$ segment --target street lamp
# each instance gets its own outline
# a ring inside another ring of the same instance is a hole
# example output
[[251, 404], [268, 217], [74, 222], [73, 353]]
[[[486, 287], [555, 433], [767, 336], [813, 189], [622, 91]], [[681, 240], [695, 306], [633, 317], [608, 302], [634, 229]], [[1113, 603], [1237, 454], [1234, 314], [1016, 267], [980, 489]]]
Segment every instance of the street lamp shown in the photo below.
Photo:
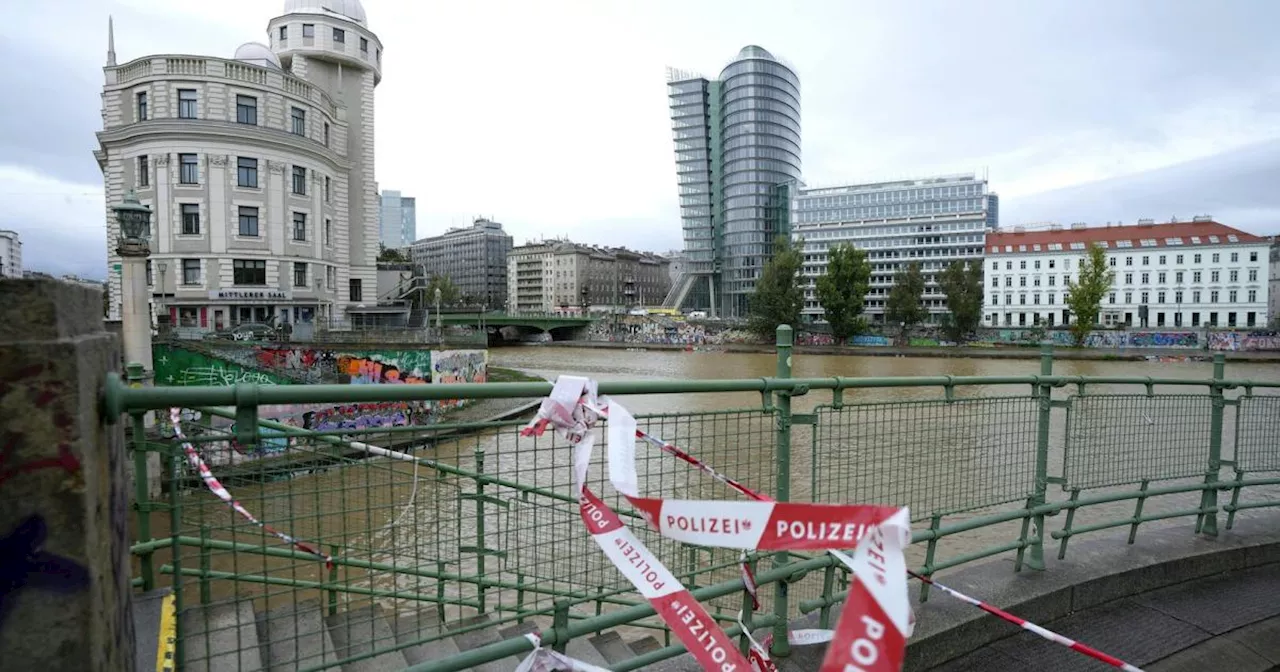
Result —
[[440, 307], [442, 295], [440, 287], [438, 285], [434, 291], [433, 296], [436, 316], [437, 338], [439, 338], [442, 333]]
[[150, 299], [146, 275], [146, 261], [150, 254], [149, 244], [151, 209], [140, 203], [135, 191], [130, 190], [119, 205], [112, 208], [119, 225], [119, 235], [116, 251], [121, 258], [121, 276], [122, 334], [126, 363], [140, 363], [149, 375], [152, 371]]
[[162, 313], [164, 304], [166, 297], [166, 276], [168, 268], [168, 263], [162, 260], [156, 262], [155, 266], [159, 274], [160, 281], [158, 287], [159, 298], [156, 302], [155, 311], [158, 317]]

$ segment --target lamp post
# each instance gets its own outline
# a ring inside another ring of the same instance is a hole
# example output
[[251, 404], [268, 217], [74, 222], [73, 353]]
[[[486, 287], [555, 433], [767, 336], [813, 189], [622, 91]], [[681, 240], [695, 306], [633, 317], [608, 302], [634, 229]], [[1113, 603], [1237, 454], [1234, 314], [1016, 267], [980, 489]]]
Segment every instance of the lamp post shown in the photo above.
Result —
[[323, 280], [317, 273], [313, 280], [316, 302], [315, 315], [313, 321], [317, 326], [321, 323], [323, 311], [323, 298], [322, 296]]
[[[168, 263], [162, 260], [155, 262], [155, 267], [159, 274], [159, 285], [157, 286], [159, 298], [155, 302], [155, 320], [158, 327], [159, 321], [159, 316], [163, 314], [166, 295], [166, 276], [168, 268]], [[171, 328], [179, 325], [170, 324]]]
[[121, 259], [122, 335], [126, 362], [142, 364], [147, 378], [154, 374], [152, 357], [151, 338], [150, 298], [147, 286], [146, 261], [150, 254], [149, 241], [151, 211], [149, 207], [141, 204], [134, 191], [130, 190], [119, 205], [112, 207], [119, 224], [120, 232], [116, 250]]
[[440, 287], [438, 285], [434, 291], [433, 295], [436, 319], [437, 338], [440, 338], [442, 333], [442, 324], [440, 311], [440, 307], [442, 296]]

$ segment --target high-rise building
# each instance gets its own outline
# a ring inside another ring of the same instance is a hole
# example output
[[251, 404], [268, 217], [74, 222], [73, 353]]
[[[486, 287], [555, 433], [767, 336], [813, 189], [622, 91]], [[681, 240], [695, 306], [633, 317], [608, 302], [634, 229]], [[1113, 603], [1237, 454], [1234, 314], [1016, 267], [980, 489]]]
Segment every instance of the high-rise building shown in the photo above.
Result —
[[389, 248], [402, 248], [408, 246], [416, 240], [416, 199], [412, 197], [403, 197], [400, 191], [392, 190], [381, 191], [379, 223], [381, 244]]
[[987, 235], [984, 281], [987, 290], [984, 323], [989, 326], [1061, 326], [1075, 321], [1066, 300], [1069, 284], [1076, 280], [1090, 244], [1102, 247], [1115, 276], [1112, 287], [1100, 304], [1099, 324], [1110, 328], [1121, 324], [1140, 328], [1265, 327], [1268, 303], [1268, 240], [1216, 222], [1207, 214], [1186, 222], [1157, 223], [1146, 218], [1134, 226], [1052, 226], [1047, 230], [1030, 231], [1020, 227]]
[[422, 239], [413, 243], [410, 248], [411, 261], [421, 267], [426, 276], [439, 275], [449, 278], [458, 289], [463, 300], [470, 304], [481, 304], [489, 309], [497, 310], [506, 308], [508, 285], [508, 253], [513, 247], [512, 237], [504, 231], [500, 223], [481, 218], [474, 221], [472, 227], [450, 229], [441, 235]]
[[18, 232], [10, 230], [0, 230], [0, 278], [23, 278], [22, 244]]
[[985, 234], [998, 226], [998, 196], [989, 192], [987, 181], [972, 174], [921, 179], [819, 188], [799, 189], [792, 202], [791, 235], [803, 254], [801, 280], [806, 290], [802, 318], [808, 321], [822, 321], [823, 310], [816, 296], [816, 279], [826, 272], [829, 250], [845, 242], [866, 251], [872, 269], [871, 286], [864, 305], [865, 314], [871, 322], [882, 322], [894, 273], [909, 263], [918, 262], [926, 281], [925, 302], [932, 322], [948, 311], [936, 278], [947, 265], [960, 258], [980, 262]]
[[749, 297], [765, 263], [771, 258], [774, 238], [788, 232], [788, 197], [801, 177], [800, 100], [799, 80], [793, 69], [759, 46], [746, 46], [715, 80], [677, 71], [668, 71], [668, 83], [682, 224], [688, 268], [665, 302], [668, 306], [709, 310], [712, 315], [733, 318], [746, 316]]
[[268, 22], [269, 45], [249, 43], [237, 48], [232, 59], [201, 55], [152, 54], [118, 65], [110, 34], [102, 100], [104, 125], [95, 154], [104, 176], [107, 212], [108, 277], [111, 318], [119, 315], [121, 283], [115, 251], [119, 225], [110, 209], [131, 190], [153, 211], [149, 271], [153, 298], [177, 325], [211, 329], [243, 322], [311, 321], [320, 313], [345, 321], [374, 301], [379, 234], [374, 147], [374, 90], [381, 78], [381, 42], [370, 29], [360, 0], [286, 0], [282, 14]]
[[508, 294], [512, 297], [509, 309], [516, 312], [580, 312], [587, 306], [607, 306], [614, 310], [659, 304], [670, 290], [669, 259], [659, 255], [620, 248], [607, 248], [576, 244], [565, 239], [528, 244], [512, 249], [508, 255]]

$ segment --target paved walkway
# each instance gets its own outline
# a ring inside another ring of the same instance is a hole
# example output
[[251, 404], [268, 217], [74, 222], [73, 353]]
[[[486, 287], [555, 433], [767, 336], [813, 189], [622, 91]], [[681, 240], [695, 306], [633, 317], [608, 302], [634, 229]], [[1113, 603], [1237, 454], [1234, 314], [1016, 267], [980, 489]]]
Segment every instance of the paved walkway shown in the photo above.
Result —
[[[1042, 625], [1120, 658], [1149, 672], [1198, 672], [1206, 670], [1228, 670], [1232, 672], [1257, 672], [1280, 669], [1280, 564], [1272, 564], [1180, 584], [1081, 611]], [[1070, 672], [1115, 669], [1011, 626], [1011, 636], [933, 669], [937, 672], [980, 670], [987, 672]]]

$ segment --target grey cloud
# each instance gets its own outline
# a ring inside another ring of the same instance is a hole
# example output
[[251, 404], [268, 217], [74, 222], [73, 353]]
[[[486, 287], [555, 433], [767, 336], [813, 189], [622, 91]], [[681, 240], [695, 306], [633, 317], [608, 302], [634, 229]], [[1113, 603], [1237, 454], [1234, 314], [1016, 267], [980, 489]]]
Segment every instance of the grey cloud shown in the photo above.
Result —
[[1099, 181], [1001, 201], [1001, 219], [1004, 226], [1040, 221], [1103, 223], [1109, 221], [1133, 224], [1141, 217], [1165, 221], [1174, 216], [1184, 220], [1200, 214], [1209, 214], [1222, 223], [1260, 235], [1280, 234], [1280, 192], [1274, 188], [1280, 181], [1280, 140], [1272, 140], [1203, 159], [1114, 179]]
[[90, 183], [101, 180], [101, 174], [91, 153], [96, 146], [95, 131], [101, 127], [101, 99], [93, 77], [98, 71], [83, 71], [78, 63], [61, 60], [54, 49], [36, 62], [31, 61], [31, 52], [14, 43], [0, 40], [0, 62], [19, 65], [0, 69], [0, 89], [6, 92], [5, 104], [0, 106], [0, 162], [22, 166], [71, 182]]

